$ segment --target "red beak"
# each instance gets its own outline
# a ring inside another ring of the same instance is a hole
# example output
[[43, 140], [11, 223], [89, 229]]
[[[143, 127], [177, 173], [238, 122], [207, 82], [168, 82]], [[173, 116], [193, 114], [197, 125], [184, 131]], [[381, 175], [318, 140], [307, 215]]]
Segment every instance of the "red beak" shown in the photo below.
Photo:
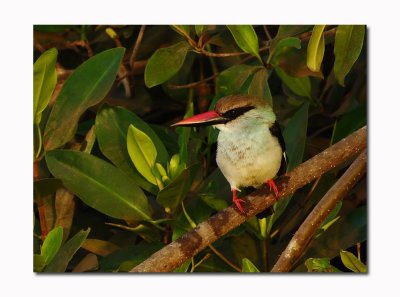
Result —
[[196, 115], [193, 116], [180, 121], [170, 126], [196, 126], [213, 125], [222, 123], [226, 123], [229, 119], [223, 117], [216, 112], [214, 111], [210, 111]]

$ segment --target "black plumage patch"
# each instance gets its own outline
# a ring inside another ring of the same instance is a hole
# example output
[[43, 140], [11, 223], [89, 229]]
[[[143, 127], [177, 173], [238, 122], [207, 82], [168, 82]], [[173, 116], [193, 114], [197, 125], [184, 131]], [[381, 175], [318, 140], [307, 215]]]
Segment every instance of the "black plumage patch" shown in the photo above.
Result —
[[277, 174], [278, 176], [283, 174], [287, 171], [286, 170], [288, 163], [288, 161], [286, 153], [285, 142], [278, 122], [276, 120], [273, 125], [270, 127], [270, 131], [273, 136], [278, 138], [279, 143], [282, 149], [283, 155], [282, 159], [281, 160], [281, 165], [279, 170]]
[[243, 106], [245, 107], [240, 107], [229, 110], [220, 115], [221, 116], [230, 120], [234, 120], [248, 111], [253, 109], [256, 107], [252, 106]]

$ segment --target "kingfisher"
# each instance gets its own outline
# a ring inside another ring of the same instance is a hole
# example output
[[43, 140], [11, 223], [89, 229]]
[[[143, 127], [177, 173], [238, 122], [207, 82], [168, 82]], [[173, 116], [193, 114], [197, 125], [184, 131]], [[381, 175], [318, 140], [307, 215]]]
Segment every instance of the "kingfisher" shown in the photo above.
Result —
[[211, 125], [219, 130], [217, 146], [216, 162], [222, 173], [229, 183], [233, 196], [233, 202], [241, 213], [245, 213], [243, 206], [244, 200], [237, 197], [237, 193], [242, 188], [250, 187], [257, 188], [267, 183], [277, 198], [279, 192], [274, 180], [275, 176], [285, 173], [288, 161], [286, 155], [284, 138], [272, 107], [264, 100], [258, 97], [250, 95], [231, 95], [220, 98], [216, 104], [214, 109], [182, 120], [171, 126], [200, 126]]

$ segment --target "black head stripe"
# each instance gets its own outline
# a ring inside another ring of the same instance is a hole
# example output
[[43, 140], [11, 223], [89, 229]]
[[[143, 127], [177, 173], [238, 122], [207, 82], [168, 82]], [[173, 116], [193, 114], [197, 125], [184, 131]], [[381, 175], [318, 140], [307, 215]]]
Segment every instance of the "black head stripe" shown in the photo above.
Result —
[[240, 107], [232, 109], [227, 111], [222, 114], [223, 117], [229, 119], [229, 120], [233, 120], [237, 118], [245, 113], [250, 110], [254, 109], [256, 107], [252, 106], [243, 106], [245, 107]]

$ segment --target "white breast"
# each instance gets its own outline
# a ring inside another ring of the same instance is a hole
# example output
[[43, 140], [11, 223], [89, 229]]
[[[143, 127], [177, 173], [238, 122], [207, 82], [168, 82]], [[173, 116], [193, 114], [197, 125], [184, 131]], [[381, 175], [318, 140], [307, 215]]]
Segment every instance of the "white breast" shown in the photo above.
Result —
[[245, 115], [247, 119], [241, 117], [236, 123], [232, 122], [225, 125], [215, 125], [220, 131], [218, 138], [217, 158], [216, 161], [223, 174], [230, 184], [232, 189], [237, 189], [249, 186], [258, 187], [270, 179], [274, 178], [280, 167], [282, 155], [282, 151], [277, 138], [271, 135], [269, 128], [271, 119], [268, 119], [268, 123], [262, 118], [250, 111]]

